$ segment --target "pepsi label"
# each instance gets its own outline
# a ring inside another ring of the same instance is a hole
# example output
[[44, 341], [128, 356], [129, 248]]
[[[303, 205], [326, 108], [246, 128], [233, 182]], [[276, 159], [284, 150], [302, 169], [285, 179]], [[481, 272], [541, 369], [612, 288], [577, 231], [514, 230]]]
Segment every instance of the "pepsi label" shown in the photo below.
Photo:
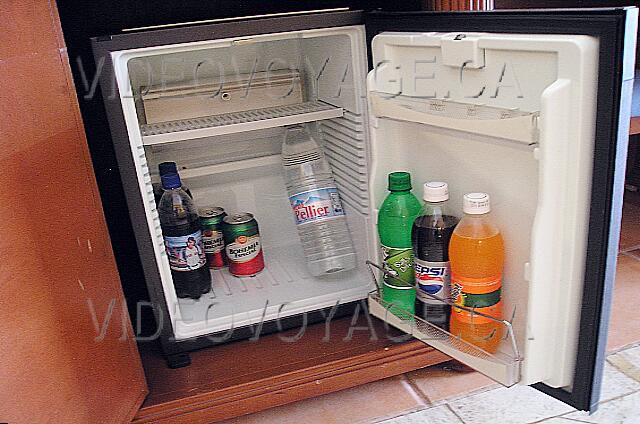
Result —
[[417, 291], [416, 295], [422, 302], [426, 303], [443, 305], [443, 303], [428, 296], [425, 293], [436, 296], [445, 300], [449, 300], [450, 284], [450, 273], [449, 262], [432, 262], [421, 260], [416, 258], [414, 263], [415, 277]]

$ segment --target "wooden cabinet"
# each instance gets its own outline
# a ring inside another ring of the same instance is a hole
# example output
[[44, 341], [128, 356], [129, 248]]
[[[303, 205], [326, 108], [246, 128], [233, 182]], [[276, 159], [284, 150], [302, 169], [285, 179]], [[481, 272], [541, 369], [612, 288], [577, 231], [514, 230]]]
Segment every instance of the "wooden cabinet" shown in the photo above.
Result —
[[[109, 238], [94, 172], [101, 176], [100, 193], [112, 210], [126, 209], [122, 197], [108, 195], [112, 187], [119, 187], [117, 164], [108, 152], [108, 130], [99, 138], [105, 111], [91, 108], [103, 100], [99, 98], [82, 110], [89, 123], [84, 129], [77, 99], [95, 92], [97, 80], [91, 74], [76, 72], [75, 88], [69, 65], [83, 67], [80, 55], [69, 59], [54, 4], [32, 1], [5, 7], [0, 23], [4, 29], [0, 46], [0, 102], [4, 115], [0, 136], [3, 146], [0, 165], [4, 193], [0, 219], [5, 230], [1, 243], [4, 255], [1, 291], [3, 301], [1, 342], [4, 364], [0, 386], [3, 403], [0, 419], [12, 422], [98, 422], [209, 423], [370, 382], [450, 359], [445, 355], [362, 314], [311, 326], [296, 339], [298, 329], [193, 352], [191, 367], [169, 369], [153, 343], [136, 343], [121, 287], [141, 286], [140, 273], [121, 264], [118, 272], [112, 246], [123, 256], [136, 247], [122, 248], [131, 237], [125, 224]], [[584, 314], [586, 340], [578, 355], [576, 395], [544, 386], [539, 389], [568, 403], [585, 408], [591, 406], [591, 388], [600, 375], [594, 377], [600, 344], [593, 323], [599, 323], [607, 267], [596, 268], [604, 286], [584, 294], [594, 314]], [[107, 28], [92, 29], [93, 21], [77, 21], [84, 28], [69, 37], [76, 40], [88, 40], [85, 30], [97, 35], [110, 33]], [[91, 133], [93, 158], [89, 158], [85, 130]], [[110, 214], [111, 219], [128, 219], [128, 213]], [[443, 14], [456, 21], [472, 15]], [[615, 175], [611, 167], [604, 167], [611, 181]], [[611, 76], [602, 87], [606, 88], [617, 81]], [[609, 208], [609, 198], [597, 200]], [[604, 151], [606, 161], [616, 158]], [[622, 18], [614, 15], [611, 27]], [[613, 38], [608, 43], [618, 45], [620, 40]], [[401, 25], [393, 15], [394, 25]]]
[[78, 422], [115, 423], [127, 421], [135, 415], [147, 392], [143, 370], [128, 316], [95, 181], [55, 5], [46, 1], [4, 2], [0, 22], [0, 108], [2, 116], [0, 127], [0, 179], [3, 189], [0, 217], [2, 262], [0, 276], [1, 311], [0, 352], [2, 363], [0, 374], [0, 421], [13, 423], [42, 422]]
[[290, 342], [298, 330], [262, 337], [257, 341], [247, 340], [201, 350], [191, 353], [192, 365], [182, 368], [170, 370], [160, 352], [150, 348], [141, 351], [150, 393], [134, 420], [135, 423], [209, 423], [356, 386], [448, 360], [447, 356], [416, 340], [399, 343], [390, 341], [387, 336], [402, 337], [400, 333], [388, 329], [379, 321], [367, 321], [361, 314], [359, 322], [352, 322], [350, 318], [333, 321], [328, 328], [323, 324], [310, 326], [300, 341]]
[[5, 4], [0, 20], [3, 31], [0, 37], [0, 105], [3, 115], [1, 131], [0, 180], [4, 189], [0, 219], [3, 231], [1, 245], [3, 256], [0, 290], [2, 299], [0, 347], [3, 364], [0, 376], [0, 422], [76, 422], [115, 423], [126, 422], [207, 423], [362, 384], [447, 360], [445, 355], [417, 341], [393, 343], [386, 338], [387, 330], [379, 322], [367, 331], [367, 323], [352, 323], [350, 319], [337, 320], [330, 325], [331, 336], [327, 341], [324, 324], [311, 326], [303, 338], [292, 344], [276, 333], [254, 342], [249, 340], [193, 353], [192, 366], [171, 371], [151, 343], [138, 350], [127, 310], [87, 146], [86, 139], [55, 4], [43, 0]]

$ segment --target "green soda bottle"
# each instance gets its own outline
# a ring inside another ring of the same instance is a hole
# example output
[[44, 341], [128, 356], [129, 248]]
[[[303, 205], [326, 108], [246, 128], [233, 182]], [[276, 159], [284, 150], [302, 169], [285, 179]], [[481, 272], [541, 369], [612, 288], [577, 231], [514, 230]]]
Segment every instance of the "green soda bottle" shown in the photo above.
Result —
[[378, 217], [378, 230], [382, 253], [383, 267], [392, 274], [406, 282], [401, 282], [394, 278], [387, 276], [383, 278], [382, 295], [383, 301], [390, 306], [389, 310], [396, 315], [404, 319], [412, 319], [403, 311], [415, 312], [416, 289], [415, 289], [414, 258], [411, 235], [413, 222], [420, 213], [421, 209], [421, 203], [411, 192], [411, 175], [407, 172], [393, 172], [388, 175], [388, 188], [390, 192], [381, 205]]

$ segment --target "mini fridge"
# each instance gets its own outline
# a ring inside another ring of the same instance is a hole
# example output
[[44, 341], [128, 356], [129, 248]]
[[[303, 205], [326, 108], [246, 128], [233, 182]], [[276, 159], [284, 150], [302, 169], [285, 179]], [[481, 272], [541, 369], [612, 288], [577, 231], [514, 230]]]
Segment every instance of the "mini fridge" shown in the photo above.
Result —
[[[528, 384], [581, 409], [593, 408], [598, 398], [617, 250], [635, 47], [637, 9], [609, 9], [467, 13], [396, 13], [347, 11], [312, 12], [128, 29], [119, 34], [94, 38], [92, 42], [113, 140], [147, 286], [154, 306], [163, 348], [171, 366], [187, 365], [189, 350], [287, 328], [299, 327], [345, 314], [370, 314], [507, 385]], [[462, 194], [473, 191], [490, 193], [495, 220], [504, 235], [506, 250], [503, 290], [506, 335], [496, 355], [485, 352], [420, 320], [400, 320], [380, 303], [376, 288], [377, 270], [366, 262], [379, 263], [376, 218], [386, 191], [387, 174], [399, 170], [411, 172], [414, 189], [429, 180], [447, 181], [456, 215], [462, 215]], [[253, 212], [260, 226], [266, 269], [252, 278], [235, 278], [225, 270], [212, 270], [212, 291], [197, 300], [176, 298], [153, 191], [159, 162], [176, 161], [183, 181], [200, 206], [221, 206], [229, 212]], [[317, 278], [307, 272], [284, 182], [280, 152], [286, 125], [303, 124], [319, 140], [334, 173], [358, 259], [357, 269]]]

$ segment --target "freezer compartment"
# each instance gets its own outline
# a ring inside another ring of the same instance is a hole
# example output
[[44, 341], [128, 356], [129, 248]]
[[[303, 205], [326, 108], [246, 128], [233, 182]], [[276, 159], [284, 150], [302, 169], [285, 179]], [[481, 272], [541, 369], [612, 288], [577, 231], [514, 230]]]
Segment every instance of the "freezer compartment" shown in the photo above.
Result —
[[354, 66], [354, 57], [362, 57], [361, 30], [358, 26], [325, 30], [313, 30], [197, 43], [127, 52], [122, 57], [129, 93], [134, 99], [136, 114], [144, 144], [148, 145], [273, 127], [339, 117], [343, 115], [343, 108], [355, 113], [361, 113], [355, 87], [354, 72], [364, 73], [360, 63]]
[[[305, 101], [300, 72], [296, 69], [283, 69], [263, 71], [254, 71], [248, 74], [220, 75], [216, 78], [199, 76], [199, 72], [207, 62], [201, 61], [195, 66], [193, 80], [147, 86], [140, 86], [140, 106], [144, 115], [144, 121], [149, 124], [178, 120], [187, 120], [212, 115], [218, 115], [245, 111], [253, 109], [275, 107], [302, 103]], [[130, 68], [138, 62], [131, 61], [129, 64]]]

